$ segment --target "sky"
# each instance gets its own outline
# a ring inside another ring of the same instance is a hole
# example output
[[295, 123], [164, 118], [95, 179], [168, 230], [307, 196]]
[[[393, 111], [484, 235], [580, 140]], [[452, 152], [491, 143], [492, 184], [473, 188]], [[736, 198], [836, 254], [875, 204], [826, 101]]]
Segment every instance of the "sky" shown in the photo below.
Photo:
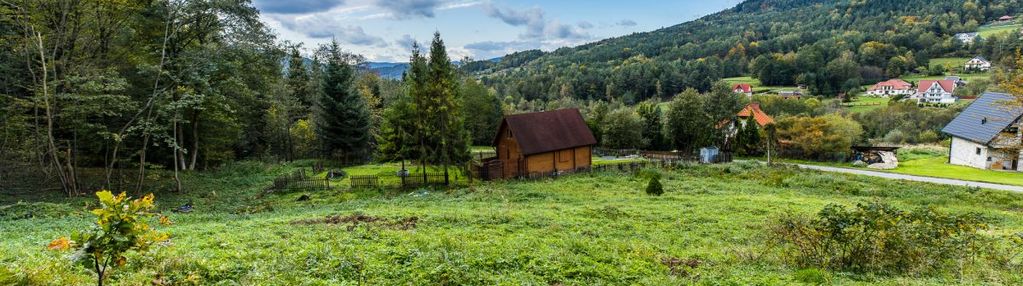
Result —
[[435, 32], [440, 32], [451, 58], [489, 59], [518, 51], [533, 49], [552, 50], [562, 47], [574, 46], [607, 38], [654, 30], [685, 22], [735, 6], [742, 0], [640, 0], [619, 1], [597, 0], [419, 0], [254, 0], [254, 4], [261, 12], [261, 20], [284, 40], [302, 44], [306, 53], [335, 38], [346, 50], [361, 54], [371, 61], [386, 62], [407, 62], [412, 43], [428, 44]]

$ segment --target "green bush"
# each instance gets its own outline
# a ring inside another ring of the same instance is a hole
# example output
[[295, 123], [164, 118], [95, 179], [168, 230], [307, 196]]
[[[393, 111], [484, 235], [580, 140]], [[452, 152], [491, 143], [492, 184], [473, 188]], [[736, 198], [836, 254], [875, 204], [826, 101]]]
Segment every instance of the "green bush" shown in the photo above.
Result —
[[651, 177], [646, 189], [646, 193], [649, 195], [658, 196], [662, 195], [664, 193], [663, 188], [659, 180], [659, 177]]
[[852, 210], [840, 205], [828, 205], [814, 217], [791, 215], [784, 216], [770, 227], [771, 234], [780, 245], [784, 256], [799, 266], [851, 272], [894, 275], [910, 273], [914, 274], [957, 270], [984, 250], [989, 242], [978, 233], [989, 228], [984, 220], [976, 214], [954, 215], [940, 213], [929, 207], [907, 212], [882, 203], [859, 204]]
[[823, 285], [828, 283], [830, 279], [829, 278], [828, 272], [817, 268], [807, 268], [796, 271], [793, 275], [794, 280], [803, 283], [817, 285]]

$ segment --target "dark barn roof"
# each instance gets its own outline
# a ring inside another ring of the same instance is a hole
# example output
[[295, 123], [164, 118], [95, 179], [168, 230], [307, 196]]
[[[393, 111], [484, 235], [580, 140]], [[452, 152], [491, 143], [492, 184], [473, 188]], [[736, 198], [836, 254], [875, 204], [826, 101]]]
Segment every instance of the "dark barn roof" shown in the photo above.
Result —
[[[501, 128], [510, 128], [512, 136], [517, 142], [524, 156], [578, 147], [596, 145], [596, 139], [586, 124], [578, 109], [563, 109], [552, 111], [511, 115], [504, 117]], [[494, 139], [495, 147], [499, 141], [500, 137]]]
[[1002, 93], [986, 92], [968, 107], [941, 131], [944, 133], [978, 143], [987, 144], [992, 140], [1003, 130], [1011, 124], [1023, 114], [1023, 108], [1010, 106], [1011, 102], [1016, 100], [1014, 96]]

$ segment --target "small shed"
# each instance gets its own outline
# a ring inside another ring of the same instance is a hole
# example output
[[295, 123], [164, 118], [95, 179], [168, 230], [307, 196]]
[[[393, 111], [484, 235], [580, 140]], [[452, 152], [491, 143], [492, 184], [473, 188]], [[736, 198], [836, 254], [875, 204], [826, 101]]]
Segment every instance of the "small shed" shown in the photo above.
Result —
[[718, 158], [720, 154], [720, 151], [718, 147], [706, 147], [700, 149], [700, 159], [701, 163], [708, 164], [718, 162]]
[[503, 118], [493, 143], [497, 152], [497, 158], [489, 164], [499, 166], [503, 178], [519, 177], [535, 174], [571, 172], [590, 168], [592, 163], [592, 148], [597, 142], [578, 109], [563, 109], [552, 111], [511, 115]]

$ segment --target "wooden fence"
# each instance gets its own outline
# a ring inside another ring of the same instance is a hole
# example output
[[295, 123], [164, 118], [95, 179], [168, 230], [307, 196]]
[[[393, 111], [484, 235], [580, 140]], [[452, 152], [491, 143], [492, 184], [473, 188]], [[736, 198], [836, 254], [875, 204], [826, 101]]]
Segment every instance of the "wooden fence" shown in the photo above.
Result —
[[307, 176], [303, 169], [300, 169], [290, 174], [275, 178], [271, 187], [271, 191], [287, 191], [310, 190], [326, 190], [330, 189], [330, 181], [326, 178], [314, 178]]
[[366, 188], [400, 188], [404, 189], [431, 186], [444, 186], [446, 181], [448, 185], [457, 185], [466, 182], [467, 178], [461, 177], [454, 173], [448, 175], [446, 180], [444, 173], [427, 173], [424, 178], [423, 173], [417, 174], [409, 174], [408, 176], [390, 175], [363, 175], [350, 177], [350, 184], [353, 189]]

